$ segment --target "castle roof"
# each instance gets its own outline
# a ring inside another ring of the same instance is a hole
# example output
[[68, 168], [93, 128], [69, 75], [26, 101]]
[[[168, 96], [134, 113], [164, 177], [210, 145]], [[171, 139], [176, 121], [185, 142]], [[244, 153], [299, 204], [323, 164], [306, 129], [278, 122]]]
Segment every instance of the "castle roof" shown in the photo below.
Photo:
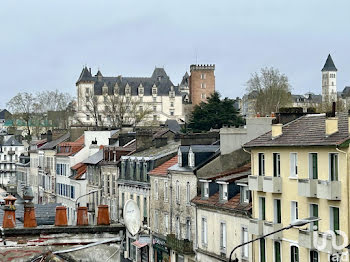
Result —
[[324, 66], [322, 70], [320, 71], [337, 71], [337, 68], [336, 68], [332, 58], [330, 54], [329, 54], [326, 61]]
[[163, 68], [155, 68], [151, 76], [152, 77], [124, 77], [120, 76], [114, 77], [109, 77], [103, 76], [100, 71], [94, 76], [92, 76], [88, 69], [85, 67], [82, 72], [77, 82], [78, 85], [82, 81], [90, 81], [94, 82], [94, 95], [102, 95], [102, 87], [107, 85], [108, 89], [107, 91], [109, 95], [114, 94], [117, 86], [119, 95], [125, 95], [125, 87], [128, 85], [131, 89], [131, 95], [134, 96], [138, 95], [138, 89], [141, 84], [144, 89], [144, 96], [152, 95], [152, 86], [157, 86], [157, 95], [169, 95], [169, 90], [170, 92], [172, 87], [177, 97], [181, 95], [179, 88], [173, 84]]

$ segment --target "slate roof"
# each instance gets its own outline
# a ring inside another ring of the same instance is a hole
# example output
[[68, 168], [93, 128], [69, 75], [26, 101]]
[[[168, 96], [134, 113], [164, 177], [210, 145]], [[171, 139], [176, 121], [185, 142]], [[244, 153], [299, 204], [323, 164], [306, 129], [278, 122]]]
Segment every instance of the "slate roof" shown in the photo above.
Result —
[[302, 102], [313, 103], [321, 103], [322, 101], [322, 95], [316, 95], [312, 93], [307, 93], [303, 95], [292, 95], [292, 97], [293, 101], [298, 103]]
[[207, 199], [201, 199], [200, 195], [196, 196], [191, 202], [197, 205], [214, 208], [228, 209], [229, 210], [239, 212], [247, 212], [251, 211], [252, 207], [252, 205], [250, 202], [249, 204], [243, 203], [240, 202], [240, 193], [237, 194], [226, 202], [220, 202], [219, 193], [219, 191], [211, 196]]
[[212, 180], [228, 182], [233, 182], [244, 177], [248, 176], [251, 172], [251, 165], [250, 163], [246, 164], [246, 165], [221, 172], [210, 177], [203, 178], [203, 179], [207, 180]]
[[348, 117], [346, 113], [338, 113], [338, 131], [326, 137], [325, 126], [326, 114], [317, 114], [305, 115], [282, 126], [282, 135], [272, 140], [271, 131], [260, 136], [243, 145], [247, 148], [252, 147], [297, 146], [332, 146], [339, 145], [350, 139], [348, 131]]
[[4, 109], [0, 111], [0, 119], [6, 119], [10, 117], [11, 115], [11, 114], [8, 110]]
[[102, 95], [102, 87], [107, 85], [108, 94], [110, 95], [114, 94], [115, 87], [117, 86], [119, 91], [119, 95], [125, 95], [125, 88], [127, 85], [131, 87], [131, 95], [134, 96], [138, 95], [138, 87], [142, 84], [144, 91], [144, 95], [148, 96], [152, 95], [152, 88], [154, 84], [157, 88], [157, 95], [169, 95], [172, 86], [176, 96], [181, 96], [180, 89], [173, 84], [163, 68], [155, 68], [153, 72], [151, 77], [124, 77], [120, 76], [114, 77], [104, 77], [100, 71], [98, 71], [98, 75], [92, 76], [88, 69], [84, 67], [77, 82], [78, 85], [81, 81], [94, 82], [94, 95]]
[[90, 164], [95, 165], [99, 163], [99, 162], [103, 160], [103, 149], [100, 149], [100, 150], [83, 161], [81, 162], [85, 164]]
[[346, 86], [341, 93], [341, 95], [344, 99], [345, 98], [350, 96], [350, 86]]
[[23, 144], [16, 140], [15, 136], [12, 136], [4, 142], [3, 146], [23, 146]]
[[57, 139], [52, 141], [48, 142], [42, 146], [41, 145], [40, 150], [44, 150], [53, 149], [59, 144], [62, 142], [63, 142], [69, 139], [70, 135], [70, 133], [67, 133]]
[[174, 165], [177, 164], [178, 160], [177, 154], [176, 156], [175, 156], [161, 165], [157, 167], [151, 171], [150, 170], [149, 175], [162, 176], [166, 176], [168, 173], [168, 168], [169, 168]]
[[177, 121], [175, 120], [173, 120], [169, 119], [165, 121], [165, 126], [175, 133], [180, 132], [181, 128]]
[[326, 61], [324, 66], [322, 70], [320, 71], [337, 71], [337, 68], [336, 68], [332, 58], [330, 54], [329, 54]]

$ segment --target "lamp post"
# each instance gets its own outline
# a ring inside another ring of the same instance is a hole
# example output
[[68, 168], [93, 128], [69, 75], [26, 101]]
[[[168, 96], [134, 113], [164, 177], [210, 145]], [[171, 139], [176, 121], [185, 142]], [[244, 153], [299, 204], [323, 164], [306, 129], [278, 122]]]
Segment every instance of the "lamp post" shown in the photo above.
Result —
[[231, 257], [234, 252], [234, 251], [241, 247], [259, 240], [276, 233], [296, 227], [300, 227], [310, 223], [315, 222], [320, 220], [320, 218], [316, 217], [310, 217], [308, 218], [297, 220], [289, 225], [280, 229], [270, 233], [251, 240], [247, 242], [241, 244], [235, 247], [231, 252], [229, 258], [229, 262], [239, 262], [238, 258], [235, 258], [233, 261]]

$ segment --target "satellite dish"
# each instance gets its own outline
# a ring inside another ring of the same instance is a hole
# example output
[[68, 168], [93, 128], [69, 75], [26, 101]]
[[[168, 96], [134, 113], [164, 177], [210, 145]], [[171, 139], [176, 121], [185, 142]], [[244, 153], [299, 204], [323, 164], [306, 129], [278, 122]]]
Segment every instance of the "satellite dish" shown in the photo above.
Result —
[[134, 200], [130, 199], [125, 203], [124, 208], [123, 215], [124, 213], [124, 222], [127, 229], [130, 233], [130, 234], [134, 236], [135, 235], [139, 232], [141, 225], [141, 217], [140, 210], [137, 204]]

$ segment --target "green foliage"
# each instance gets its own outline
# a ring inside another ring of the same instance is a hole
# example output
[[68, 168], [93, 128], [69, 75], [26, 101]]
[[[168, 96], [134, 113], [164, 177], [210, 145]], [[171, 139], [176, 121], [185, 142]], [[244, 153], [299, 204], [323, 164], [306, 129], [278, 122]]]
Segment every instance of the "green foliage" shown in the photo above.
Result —
[[235, 101], [226, 97], [221, 101], [219, 92], [215, 92], [207, 99], [207, 103], [202, 102], [198, 105], [195, 106], [190, 118], [189, 128], [196, 132], [209, 131], [211, 128], [218, 129], [225, 125], [232, 126], [238, 126], [244, 123], [243, 119], [238, 115], [238, 111], [235, 109], [234, 104]]

